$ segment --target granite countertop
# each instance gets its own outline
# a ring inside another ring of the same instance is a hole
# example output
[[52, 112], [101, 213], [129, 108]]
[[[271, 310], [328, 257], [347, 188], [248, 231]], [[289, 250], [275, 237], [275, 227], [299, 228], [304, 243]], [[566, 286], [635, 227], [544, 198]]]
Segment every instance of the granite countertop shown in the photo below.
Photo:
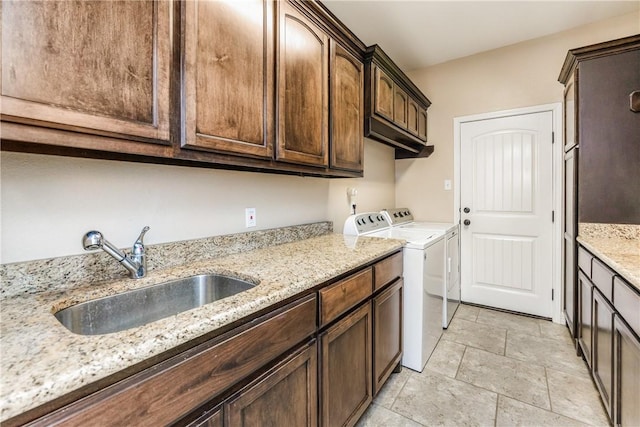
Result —
[[577, 241], [605, 263], [640, 292], [640, 226], [634, 225], [628, 225], [624, 226], [613, 224], [580, 224]]
[[[150, 271], [147, 277], [139, 280], [124, 279], [102, 284], [87, 285], [64, 290], [56, 289], [2, 299], [2, 317], [0, 343], [1, 359], [0, 400], [2, 404], [0, 420], [5, 420], [185, 343], [303, 292], [335, 277], [401, 248], [403, 242], [399, 240], [344, 236], [340, 234], [328, 234], [323, 236], [174, 267]], [[231, 297], [142, 326], [115, 333], [91, 336], [82, 336], [71, 333], [54, 318], [53, 312], [80, 302], [177, 278], [204, 273], [220, 273], [240, 277], [259, 284], [254, 288]]]

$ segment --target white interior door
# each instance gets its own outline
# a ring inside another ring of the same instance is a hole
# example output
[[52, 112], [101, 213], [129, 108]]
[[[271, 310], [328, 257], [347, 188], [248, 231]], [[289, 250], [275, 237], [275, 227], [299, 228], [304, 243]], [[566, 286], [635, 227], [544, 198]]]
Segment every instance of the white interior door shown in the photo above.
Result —
[[553, 204], [552, 171], [552, 112], [542, 112], [462, 123], [460, 129], [461, 155], [461, 288], [463, 301], [548, 317], [552, 317], [552, 208]]

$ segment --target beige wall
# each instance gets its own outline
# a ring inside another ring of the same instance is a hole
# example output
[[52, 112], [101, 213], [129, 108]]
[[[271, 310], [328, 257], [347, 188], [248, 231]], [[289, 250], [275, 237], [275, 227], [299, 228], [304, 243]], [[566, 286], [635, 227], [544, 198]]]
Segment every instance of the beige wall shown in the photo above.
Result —
[[[6, 263], [83, 253], [81, 238], [86, 231], [97, 228], [117, 247], [130, 247], [143, 225], [152, 226], [145, 240], [152, 244], [327, 220], [336, 220], [335, 230], [340, 232], [348, 211], [345, 187], [352, 186], [359, 188], [358, 200], [364, 206], [378, 209], [394, 201], [394, 172], [393, 149], [367, 140], [365, 147], [365, 177], [361, 179], [339, 180], [159, 165], [1, 152], [1, 262]], [[257, 211], [257, 228], [245, 229], [244, 212], [245, 207], [255, 207]]]
[[417, 86], [429, 97], [433, 104], [429, 110], [429, 141], [435, 145], [435, 152], [428, 159], [396, 160], [396, 205], [410, 207], [418, 218], [439, 221], [453, 221], [453, 191], [444, 191], [444, 179], [452, 179], [456, 185], [453, 173], [453, 118], [462, 116], [558, 102], [562, 100], [562, 85], [556, 81], [568, 49], [640, 33], [640, 13], [636, 12], [553, 35], [471, 56], [408, 73]]

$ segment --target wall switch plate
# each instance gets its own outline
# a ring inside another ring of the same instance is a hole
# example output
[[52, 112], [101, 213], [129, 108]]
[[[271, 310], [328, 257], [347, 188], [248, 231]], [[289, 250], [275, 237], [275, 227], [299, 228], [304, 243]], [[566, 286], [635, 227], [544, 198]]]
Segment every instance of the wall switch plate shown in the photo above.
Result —
[[444, 190], [448, 190], [447, 191], [452, 189], [452, 181], [448, 179], [444, 180]]
[[246, 208], [245, 211], [245, 216], [246, 228], [255, 227], [256, 225], [256, 208]]

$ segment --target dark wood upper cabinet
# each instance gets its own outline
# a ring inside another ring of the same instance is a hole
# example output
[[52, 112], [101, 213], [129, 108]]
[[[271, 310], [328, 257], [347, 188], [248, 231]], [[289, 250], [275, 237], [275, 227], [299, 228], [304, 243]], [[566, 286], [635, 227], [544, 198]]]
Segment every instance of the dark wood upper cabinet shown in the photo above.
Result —
[[[127, 0], [109, 3], [86, 0], [34, 2], [7, 0], [0, 5], [2, 48], [1, 87], [2, 150], [192, 166], [236, 169], [329, 177], [359, 177], [363, 176], [365, 99], [364, 94], [364, 44], [320, 2], [296, 0], [194, 1]], [[388, 120], [408, 121], [408, 110], [394, 109], [394, 96], [403, 103], [399, 88], [411, 99], [411, 92], [394, 82], [393, 73], [385, 76], [388, 104], [385, 111]]]
[[[171, 53], [170, 38], [171, 24], [170, 13], [171, 3], [163, 1], [120, 1], [116, 2], [66, 1], [35, 2], [9, 0], [1, 3], [2, 35], [2, 100], [3, 139], [32, 142], [40, 144], [108, 150], [112, 150], [116, 140], [131, 140], [131, 152], [139, 152], [133, 141], [149, 142], [168, 145], [170, 137], [170, 71]], [[84, 133], [108, 138], [81, 138]]]
[[232, 1], [185, 1], [184, 51], [185, 61], [184, 77], [186, 88], [186, 133], [182, 146], [270, 158], [273, 156], [275, 118], [274, 113], [274, 71], [275, 67], [274, 4], [269, 1], [258, 0], [238, 2]]
[[277, 153], [277, 159], [287, 161], [318, 166], [328, 166], [328, 86], [329, 38], [316, 24], [287, 2], [280, 2], [279, 49], [278, 93], [279, 125]]
[[330, 108], [331, 114], [330, 167], [363, 172], [364, 140], [362, 125], [364, 118], [364, 110], [363, 87], [364, 77], [363, 64], [345, 49], [332, 40], [331, 45], [331, 79]]
[[433, 145], [426, 145], [427, 139], [427, 110], [431, 104], [429, 100], [386, 54], [379, 46], [374, 45], [367, 48], [364, 55], [365, 71], [365, 136], [392, 146], [396, 148], [396, 159], [402, 158], [428, 157], [434, 150]]

